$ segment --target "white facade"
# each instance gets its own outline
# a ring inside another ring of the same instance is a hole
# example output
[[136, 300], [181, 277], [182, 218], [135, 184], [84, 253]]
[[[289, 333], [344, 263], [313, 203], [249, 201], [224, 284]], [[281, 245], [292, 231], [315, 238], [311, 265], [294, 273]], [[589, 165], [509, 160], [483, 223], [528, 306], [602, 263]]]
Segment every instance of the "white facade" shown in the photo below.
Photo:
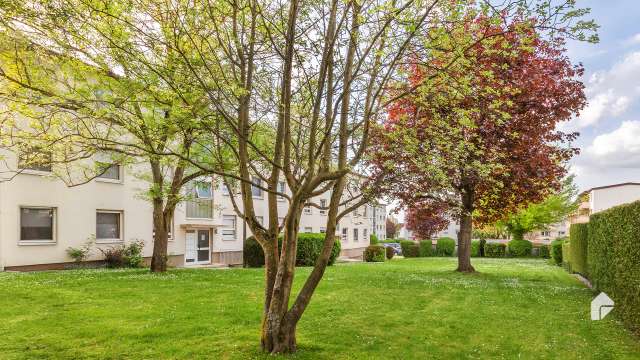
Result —
[[576, 212], [569, 217], [569, 223], [580, 223], [589, 222], [589, 215], [620, 205], [640, 200], [640, 183], [622, 183], [592, 188], [583, 192], [578, 196], [582, 200]]
[[458, 221], [451, 219], [450, 219], [449, 223], [445, 229], [437, 233], [434, 237], [435, 238], [448, 237], [454, 239], [457, 244], [458, 234], [460, 230], [460, 226]]
[[[149, 184], [139, 179], [128, 169], [114, 167], [109, 179], [99, 178], [77, 187], [67, 187], [62, 181], [54, 179], [48, 171], [25, 170], [8, 181], [0, 181], [0, 269], [19, 269], [62, 268], [72, 260], [67, 253], [68, 247], [79, 247], [94, 237], [95, 245], [89, 260], [102, 260], [102, 254], [98, 249], [139, 240], [144, 241], [143, 256], [150, 257], [152, 253], [153, 232], [151, 204], [140, 196]], [[229, 196], [221, 187], [205, 186], [194, 192], [195, 198], [180, 204], [175, 212], [168, 249], [170, 266], [179, 266], [217, 263], [230, 264], [242, 264], [243, 239], [251, 234], [233, 210]], [[359, 257], [369, 242], [369, 235], [373, 229], [370, 216], [364, 213], [363, 208], [359, 211], [346, 216], [340, 221], [337, 235], [341, 236], [342, 256]], [[300, 232], [323, 232], [326, 221], [325, 211], [311, 207], [303, 211]], [[257, 215], [268, 221], [266, 201], [263, 197], [256, 196], [254, 202]], [[288, 203], [283, 199], [278, 213], [285, 214]], [[16, 159], [8, 153], [6, 162], [15, 166]], [[328, 194], [313, 200], [319, 204], [323, 197], [328, 200]], [[0, 174], [7, 173], [8, 169], [2, 168]]]
[[386, 238], [386, 225], [387, 213], [385, 204], [373, 204], [368, 207], [369, 222], [371, 226], [370, 231], [371, 234], [375, 234], [380, 241], [385, 240]]

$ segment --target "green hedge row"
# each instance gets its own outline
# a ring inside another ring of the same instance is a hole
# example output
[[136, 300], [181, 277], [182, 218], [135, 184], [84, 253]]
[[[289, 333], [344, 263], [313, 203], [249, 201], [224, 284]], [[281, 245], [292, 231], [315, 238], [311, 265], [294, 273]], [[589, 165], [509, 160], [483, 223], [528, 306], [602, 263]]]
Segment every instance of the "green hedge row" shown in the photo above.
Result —
[[[324, 245], [325, 233], [299, 233], [296, 254], [296, 266], [313, 266], [320, 254]], [[264, 253], [261, 246], [257, 242], [254, 237], [249, 237], [244, 241], [243, 250], [243, 259], [245, 267], [261, 267], [265, 265]], [[333, 246], [329, 261], [329, 265], [333, 265], [341, 250], [340, 240], [336, 239]], [[278, 238], [278, 244], [280, 250], [282, 243], [282, 238]]]
[[437, 238], [436, 249], [436, 255], [439, 256], [453, 256], [455, 252], [456, 244], [455, 240], [451, 238], [447, 237], [442, 237], [438, 239]]
[[363, 256], [365, 262], [384, 262], [385, 260], [386, 252], [384, 247], [380, 245], [369, 245], [365, 250]]
[[586, 224], [572, 224], [570, 227], [570, 239], [568, 243], [568, 256], [570, 263], [570, 271], [578, 273], [587, 276], [588, 274], [587, 258], [588, 238], [588, 233], [589, 225], [585, 223]]
[[551, 242], [550, 247], [551, 258], [556, 265], [561, 266], [563, 262], [563, 255], [562, 251], [563, 243], [567, 240], [563, 238], [559, 238]]
[[615, 312], [630, 329], [640, 335], [640, 201], [616, 207], [591, 215], [588, 229], [587, 262], [589, 278], [596, 289], [607, 293], [615, 302]]

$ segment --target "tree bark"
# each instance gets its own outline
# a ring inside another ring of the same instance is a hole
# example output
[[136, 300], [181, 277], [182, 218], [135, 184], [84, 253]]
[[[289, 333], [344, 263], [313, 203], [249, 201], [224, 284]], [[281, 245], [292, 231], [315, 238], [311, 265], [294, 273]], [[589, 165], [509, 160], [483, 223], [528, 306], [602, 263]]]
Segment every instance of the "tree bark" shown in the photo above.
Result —
[[471, 246], [472, 224], [473, 200], [473, 190], [469, 185], [463, 189], [461, 196], [462, 206], [460, 217], [460, 230], [458, 236], [458, 267], [456, 271], [466, 273], [471, 273], [476, 271], [471, 264]]
[[163, 203], [162, 199], [153, 199], [153, 222], [154, 236], [153, 251], [150, 269], [151, 272], [165, 272], [167, 268], [168, 233], [167, 230], [165, 213], [163, 210]]

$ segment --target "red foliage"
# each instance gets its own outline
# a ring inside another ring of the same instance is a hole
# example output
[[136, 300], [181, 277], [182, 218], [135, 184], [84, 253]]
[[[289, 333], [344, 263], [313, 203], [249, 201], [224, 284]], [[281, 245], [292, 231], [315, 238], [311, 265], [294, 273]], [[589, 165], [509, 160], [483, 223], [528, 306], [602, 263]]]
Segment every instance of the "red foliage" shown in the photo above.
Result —
[[[401, 199], [406, 207], [412, 207], [425, 202], [444, 202], [463, 208], [460, 214], [474, 211], [474, 223], [490, 223], [531, 202], [539, 201], [558, 187], [566, 171], [563, 164], [579, 151], [565, 144], [577, 137], [577, 133], [568, 134], [555, 130], [558, 123], [569, 119], [585, 106], [584, 85], [577, 79], [583, 72], [582, 66], [573, 66], [565, 55], [560, 40], [546, 41], [536, 36], [533, 29], [522, 31], [527, 23], [515, 22], [508, 29], [487, 24], [482, 34], [497, 35], [492, 42], [480, 42], [468, 50], [470, 62], [469, 66], [454, 66], [442, 71], [442, 57], [427, 64], [411, 65], [408, 82], [396, 88], [397, 93], [412, 89], [419, 89], [429, 80], [429, 88], [415, 91], [393, 102], [388, 108], [388, 117], [382, 127], [376, 129], [373, 138], [373, 164], [377, 169], [377, 176], [385, 178], [378, 189]], [[457, 91], [455, 79], [465, 79], [471, 91]], [[438, 169], [445, 176], [435, 176], [428, 166]], [[463, 204], [463, 194], [471, 194], [469, 204]], [[461, 121], [463, 113], [468, 117]]]
[[408, 209], [405, 216], [405, 221], [407, 229], [413, 231], [416, 238], [419, 239], [431, 239], [432, 236], [440, 231], [444, 230], [449, 225], [449, 220], [447, 217], [448, 206], [444, 203], [422, 202]]

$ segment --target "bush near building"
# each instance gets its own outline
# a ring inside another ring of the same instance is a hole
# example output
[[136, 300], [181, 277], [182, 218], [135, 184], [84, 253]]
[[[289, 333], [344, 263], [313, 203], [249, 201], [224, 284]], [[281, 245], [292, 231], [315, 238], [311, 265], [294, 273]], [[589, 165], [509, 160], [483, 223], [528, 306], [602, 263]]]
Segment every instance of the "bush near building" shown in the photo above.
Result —
[[543, 244], [539, 246], [538, 256], [545, 259], [549, 259], [550, 257], [550, 245], [547, 245]]
[[395, 255], [395, 250], [391, 247], [386, 247], [385, 250], [386, 254], [386, 258], [389, 260], [391, 260]]
[[615, 312], [631, 330], [640, 336], [640, 201], [619, 206], [591, 215], [588, 227], [587, 261], [589, 278], [597, 291], [603, 291], [615, 301]]
[[[296, 257], [296, 266], [313, 266], [321, 253], [325, 237], [325, 233], [298, 233], [298, 239]], [[253, 236], [246, 239], [243, 246], [243, 259], [245, 267], [259, 267], [264, 266], [264, 253], [261, 247]], [[335, 240], [329, 260], [329, 265], [333, 265], [339, 254], [341, 249], [341, 245], [339, 239]], [[278, 238], [278, 245], [281, 250], [282, 238]]]
[[437, 240], [436, 249], [436, 255], [439, 256], [453, 256], [455, 252], [455, 246], [456, 248], [455, 240], [451, 238], [447, 237], [442, 237]]
[[363, 258], [365, 262], [384, 262], [386, 254], [385, 249], [383, 246], [379, 245], [369, 245], [365, 250], [363, 254]]
[[589, 225], [580, 223], [578, 224], [572, 224], [570, 228], [569, 255], [571, 271], [587, 276], [588, 272], [587, 260], [588, 234]]
[[401, 239], [400, 244], [402, 251], [402, 255], [406, 258], [415, 257], [419, 257], [420, 254], [419, 245], [412, 241], [408, 240], [402, 240]]
[[562, 265], [563, 261], [562, 244], [563, 246], [564, 241], [566, 241], [566, 238], [559, 238], [551, 242], [550, 247], [550, 252], [551, 258], [554, 264], [560, 266]]
[[429, 257], [433, 255], [432, 242], [429, 238], [428, 240], [424, 240], [420, 241], [419, 246], [419, 256], [422, 257]]
[[564, 240], [562, 244], [562, 265], [567, 271], [571, 272], [572, 262], [570, 249], [571, 243], [570, 245], [570, 240]]
[[527, 240], [521, 239], [516, 239], [509, 242], [508, 244], [509, 256], [519, 257], [530, 256], [532, 251], [533, 246], [531, 242]]
[[506, 245], [502, 243], [489, 243], [489, 242], [485, 244], [485, 256], [488, 257], [504, 257], [506, 254]]

